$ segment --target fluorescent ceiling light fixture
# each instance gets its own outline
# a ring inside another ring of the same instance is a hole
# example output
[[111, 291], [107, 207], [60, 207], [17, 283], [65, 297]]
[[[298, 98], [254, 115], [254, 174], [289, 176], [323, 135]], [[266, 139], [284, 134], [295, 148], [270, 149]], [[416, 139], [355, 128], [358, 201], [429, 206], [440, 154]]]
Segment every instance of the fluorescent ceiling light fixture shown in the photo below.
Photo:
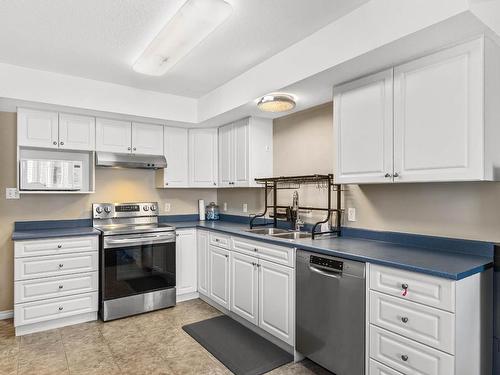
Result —
[[267, 112], [285, 112], [293, 109], [297, 105], [294, 99], [291, 95], [285, 94], [269, 94], [264, 96], [258, 101], [257, 106], [260, 110]]
[[134, 71], [148, 75], [159, 76], [164, 74], [229, 17], [232, 11], [232, 6], [224, 0], [187, 0], [186, 2], [153, 40], [143, 52], [133, 66]]

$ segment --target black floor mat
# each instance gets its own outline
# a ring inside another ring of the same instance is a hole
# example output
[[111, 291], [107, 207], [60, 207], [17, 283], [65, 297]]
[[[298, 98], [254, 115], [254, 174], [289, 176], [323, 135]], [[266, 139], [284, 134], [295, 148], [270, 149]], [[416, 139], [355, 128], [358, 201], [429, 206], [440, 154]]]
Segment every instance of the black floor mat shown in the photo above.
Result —
[[269, 341], [244, 326], [231, 318], [224, 315], [187, 325], [182, 327], [185, 331], [220, 361], [230, 370], [237, 375], [259, 375], [265, 373], [292, 361], [293, 356]]

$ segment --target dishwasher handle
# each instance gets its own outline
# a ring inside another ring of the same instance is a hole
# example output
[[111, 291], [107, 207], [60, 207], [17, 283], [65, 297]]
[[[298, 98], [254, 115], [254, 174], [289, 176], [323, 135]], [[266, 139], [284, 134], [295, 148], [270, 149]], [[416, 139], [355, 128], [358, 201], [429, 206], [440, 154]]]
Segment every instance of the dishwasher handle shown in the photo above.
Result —
[[309, 270], [320, 275], [333, 278], [340, 279], [342, 276], [342, 272], [340, 271], [330, 271], [332, 270], [327, 271], [324, 269], [309, 265]]

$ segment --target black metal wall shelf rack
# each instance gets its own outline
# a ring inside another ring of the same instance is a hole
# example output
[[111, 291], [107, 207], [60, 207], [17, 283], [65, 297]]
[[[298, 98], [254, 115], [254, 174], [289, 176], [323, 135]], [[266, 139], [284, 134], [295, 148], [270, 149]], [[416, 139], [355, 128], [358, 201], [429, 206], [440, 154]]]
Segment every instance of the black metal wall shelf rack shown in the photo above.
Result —
[[[254, 179], [257, 183], [263, 185], [265, 190], [264, 199], [264, 212], [253, 216], [250, 221], [250, 228], [272, 225], [276, 228], [278, 223], [278, 209], [289, 209], [289, 206], [279, 205], [277, 201], [277, 190], [292, 189], [297, 190], [303, 185], [315, 185], [319, 188], [327, 188], [327, 205], [323, 207], [298, 206], [299, 210], [316, 211], [326, 211], [326, 217], [323, 221], [316, 222], [312, 228], [311, 233], [313, 240], [317, 235], [330, 234], [341, 235], [341, 225], [343, 212], [342, 205], [342, 185], [334, 183], [334, 178], [333, 174], [324, 175], [316, 174], [314, 175], [292, 176], [286, 176]], [[329, 222], [334, 212], [337, 216], [335, 226], [329, 231], [316, 231], [321, 224]], [[273, 222], [255, 223], [256, 219], [265, 217], [269, 209], [273, 209]], [[332, 194], [335, 193], [336, 199], [336, 207], [332, 209]], [[271, 205], [268, 201], [269, 192], [273, 192], [273, 201]]]

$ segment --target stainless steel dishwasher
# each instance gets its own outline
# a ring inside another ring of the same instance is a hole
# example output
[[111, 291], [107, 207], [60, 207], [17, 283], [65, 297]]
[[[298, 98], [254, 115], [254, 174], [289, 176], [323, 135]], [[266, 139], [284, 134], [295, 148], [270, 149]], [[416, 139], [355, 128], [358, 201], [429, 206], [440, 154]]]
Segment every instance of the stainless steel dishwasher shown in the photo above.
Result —
[[296, 347], [297, 351], [337, 375], [365, 375], [365, 263], [328, 256], [302, 250], [298, 250], [296, 256]]

